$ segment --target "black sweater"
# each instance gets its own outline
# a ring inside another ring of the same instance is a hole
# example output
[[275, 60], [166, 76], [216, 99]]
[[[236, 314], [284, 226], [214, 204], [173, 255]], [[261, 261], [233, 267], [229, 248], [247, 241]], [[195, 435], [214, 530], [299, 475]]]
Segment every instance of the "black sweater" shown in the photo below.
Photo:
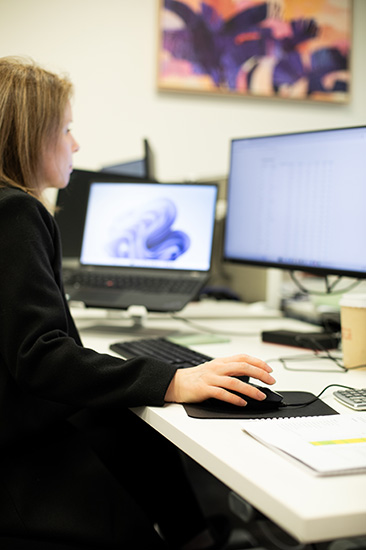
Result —
[[[83, 347], [63, 293], [61, 267], [61, 253], [59, 233], [53, 217], [38, 200], [18, 189], [0, 188], [0, 451], [0, 457], [15, 456], [19, 449], [35, 448], [45, 433], [55, 434], [71, 414], [83, 408], [122, 408], [141, 405], [163, 405], [165, 392], [176, 370], [162, 362], [146, 359], [136, 359], [127, 361], [91, 350]], [[14, 488], [19, 480], [19, 472], [15, 463], [10, 460], [5, 467], [7, 489], [15, 500], [16, 491], [12, 494], [11, 480], [14, 476]], [[1, 501], [3, 495], [0, 490], [0, 514], [9, 509], [9, 504]], [[0, 489], [2, 472], [0, 463]], [[0, 534], [3, 524], [0, 519]], [[23, 471], [25, 484], [27, 475]]]

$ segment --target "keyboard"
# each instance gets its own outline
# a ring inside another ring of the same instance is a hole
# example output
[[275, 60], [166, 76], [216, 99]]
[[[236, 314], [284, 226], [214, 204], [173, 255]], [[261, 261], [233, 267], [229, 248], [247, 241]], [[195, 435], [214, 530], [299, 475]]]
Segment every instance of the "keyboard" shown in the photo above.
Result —
[[161, 293], [173, 293], [184, 294], [193, 291], [197, 282], [196, 280], [178, 279], [174, 278], [150, 277], [146, 276], [142, 277], [131, 275], [98, 274], [87, 272], [70, 272], [64, 271], [64, 284], [69, 287], [98, 288], [109, 288]]
[[147, 338], [143, 339], [114, 343], [109, 348], [114, 351], [126, 359], [142, 356], [148, 356], [174, 365], [179, 368], [190, 367], [212, 360], [213, 358], [181, 345], [172, 342], [164, 338]]

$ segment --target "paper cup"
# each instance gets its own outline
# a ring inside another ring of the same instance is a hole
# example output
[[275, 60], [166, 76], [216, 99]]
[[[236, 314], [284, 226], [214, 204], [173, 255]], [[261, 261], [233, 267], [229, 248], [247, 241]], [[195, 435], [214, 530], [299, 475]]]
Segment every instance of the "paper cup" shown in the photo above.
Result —
[[348, 368], [356, 367], [366, 365], [366, 294], [350, 294], [343, 295], [340, 301], [341, 319], [342, 344], [343, 358], [344, 366]]

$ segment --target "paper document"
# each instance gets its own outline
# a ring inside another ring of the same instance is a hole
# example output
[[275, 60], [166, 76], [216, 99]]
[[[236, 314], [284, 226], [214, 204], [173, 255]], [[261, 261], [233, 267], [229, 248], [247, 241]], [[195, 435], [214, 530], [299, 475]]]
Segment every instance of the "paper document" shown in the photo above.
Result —
[[296, 459], [310, 468], [318, 475], [329, 475], [366, 472], [366, 411], [353, 414], [282, 418], [262, 419], [244, 421], [242, 426], [244, 431], [273, 449], [282, 452]]

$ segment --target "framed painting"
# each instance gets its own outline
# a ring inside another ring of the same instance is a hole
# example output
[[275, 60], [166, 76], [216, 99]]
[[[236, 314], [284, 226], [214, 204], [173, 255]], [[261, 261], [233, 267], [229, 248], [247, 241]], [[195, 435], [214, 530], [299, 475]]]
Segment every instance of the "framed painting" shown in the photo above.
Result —
[[193, 92], [274, 98], [344, 103], [349, 101], [351, 80], [352, 20], [352, 0], [275, 0], [264, 2], [260, 0], [159, 0], [158, 89], [166, 91]]

